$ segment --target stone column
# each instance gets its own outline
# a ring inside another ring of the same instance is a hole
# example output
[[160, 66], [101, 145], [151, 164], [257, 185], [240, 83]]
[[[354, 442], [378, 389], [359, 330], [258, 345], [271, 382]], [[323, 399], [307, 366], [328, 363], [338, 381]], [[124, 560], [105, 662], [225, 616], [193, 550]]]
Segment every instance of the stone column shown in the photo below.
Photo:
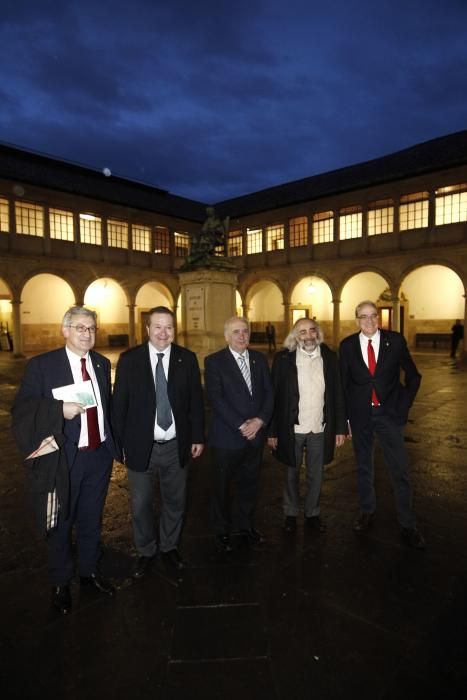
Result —
[[396, 295], [391, 298], [392, 304], [392, 330], [400, 332], [400, 298]]
[[291, 328], [290, 309], [290, 302], [283, 302], [284, 312], [284, 338], [287, 337], [288, 333], [289, 333]]
[[201, 369], [207, 355], [225, 346], [224, 331], [224, 323], [227, 318], [236, 315], [235, 294], [237, 283], [237, 270], [209, 268], [207, 267], [179, 273], [181, 292], [181, 313], [182, 319], [181, 328], [178, 334], [178, 342], [196, 353]]
[[463, 360], [467, 360], [467, 337], [466, 333], [467, 325], [467, 298], [465, 294], [464, 295], [464, 340], [463, 338], [461, 349], [462, 347], [461, 357]]
[[22, 332], [20, 308], [22, 303], [20, 300], [12, 299], [11, 303], [12, 307], [12, 314], [13, 330], [12, 328], [13, 336], [13, 357], [18, 358], [24, 357], [23, 350], [23, 345]]
[[333, 305], [333, 346], [336, 351], [339, 347], [340, 337], [340, 309], [341, 299], [333, 297], [332, 301]]
[[129, 347], [134, 347], [136, 344], [136, 338], [135, 315], [135, 304], [127, 304], [128, 312], [128, 318], [129, 340]]

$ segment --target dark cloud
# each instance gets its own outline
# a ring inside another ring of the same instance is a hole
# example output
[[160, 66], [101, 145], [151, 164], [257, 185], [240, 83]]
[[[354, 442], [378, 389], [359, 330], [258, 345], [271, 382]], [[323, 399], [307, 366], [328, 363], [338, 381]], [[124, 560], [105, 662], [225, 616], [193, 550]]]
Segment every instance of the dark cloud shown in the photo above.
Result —
[[467, 127], [465, 30], [467, 3], [453, 0], [441, 6], [437, 0], [386, 0], [370, 5], [363, 0], [335, 0], [327, 6], [303, 0], [245, 0], [235, 3], [219, 0], [156, 2], [152, 0], [124, 0], [3, 2], [0, 32], [0, 132], [4, 141], [98, 168], [110, 167], [113, 172], [204, 201], [215, 201], [368, 159]]

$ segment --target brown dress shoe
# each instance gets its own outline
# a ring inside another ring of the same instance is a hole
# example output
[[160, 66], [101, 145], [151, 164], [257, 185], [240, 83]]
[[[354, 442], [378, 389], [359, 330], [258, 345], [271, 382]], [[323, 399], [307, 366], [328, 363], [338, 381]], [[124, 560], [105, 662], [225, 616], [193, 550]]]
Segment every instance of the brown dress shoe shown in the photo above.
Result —
[[374, 513], [365, 513], [361, 512], [353, 524], [353, 530], [356, 532], [363, 532], [368, 530], [372, 527], [374, 518]]

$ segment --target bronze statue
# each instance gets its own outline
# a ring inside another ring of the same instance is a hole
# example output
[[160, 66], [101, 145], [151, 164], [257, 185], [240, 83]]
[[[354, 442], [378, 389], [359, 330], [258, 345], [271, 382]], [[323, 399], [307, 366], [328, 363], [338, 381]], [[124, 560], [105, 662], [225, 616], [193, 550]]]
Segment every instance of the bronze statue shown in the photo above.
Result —
[[[191, 239], [191, 244], [190, 253], [182, 269], [191, 269], [204, 266], [213, 267], [225, 267], [226, 265], [228, 235], [229, 229], [229, 217], [225, 217], [223, 221], [216, 215], [214, 207], [206, 207], [207, 217], [200, 230], [193, 235]], [[216, 255], [216, 248], [218, 252], [222, 247], [222, 256]]]

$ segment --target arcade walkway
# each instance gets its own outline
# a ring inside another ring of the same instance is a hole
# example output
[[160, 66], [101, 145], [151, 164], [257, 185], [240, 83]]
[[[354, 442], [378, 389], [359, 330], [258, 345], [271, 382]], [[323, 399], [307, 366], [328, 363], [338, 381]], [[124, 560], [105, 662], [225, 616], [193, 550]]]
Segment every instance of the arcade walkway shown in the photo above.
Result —
[[192, 467], [189, 508], [182, 549], [189, 566], [180, 582], [158, 565], [139, 583], [129, 577], [132, 549], [125, 468], [116, 465], [105, 512], [102, 567], [119, 588], [113, 600], [103, 600], [73, 584], [74, 610], [64, 619], [50, 609], [44, 545], [35, 535], [23, 497], [23, 470], [9, 433], [9, 408], [25, 362], [0, 352], [0, 516], [1, 686], [4, 700], [47, 698], [66, 700], [212, 700], [340, 700], [344, 698], [363, 700], [456, 700], [465, 694], [467, 675], [467, 371], [441, 354], [414, 355], [424, 379], [407, 432], [419, 525], [427, 540], [427, 552], [407, 550], [399, 540], [389, 481], [382, 467], [377, 473], [378, 511], [376, 524], [370, 535], [360, 539], [351, 531], [356, 509], [356, 486], [351, 444], [346, 444], [326, 472], [321, 508], [329, 529], [326, 535], [298, 531], [296, 537], [281, 534], [281, 469], [266, 453], [257, 521], [267, 538], [262, 548], [251, 552], [239, 541], [232, 555], [216, 555], [210, 531], [208, 505], [211, 466], [208, 455]]

